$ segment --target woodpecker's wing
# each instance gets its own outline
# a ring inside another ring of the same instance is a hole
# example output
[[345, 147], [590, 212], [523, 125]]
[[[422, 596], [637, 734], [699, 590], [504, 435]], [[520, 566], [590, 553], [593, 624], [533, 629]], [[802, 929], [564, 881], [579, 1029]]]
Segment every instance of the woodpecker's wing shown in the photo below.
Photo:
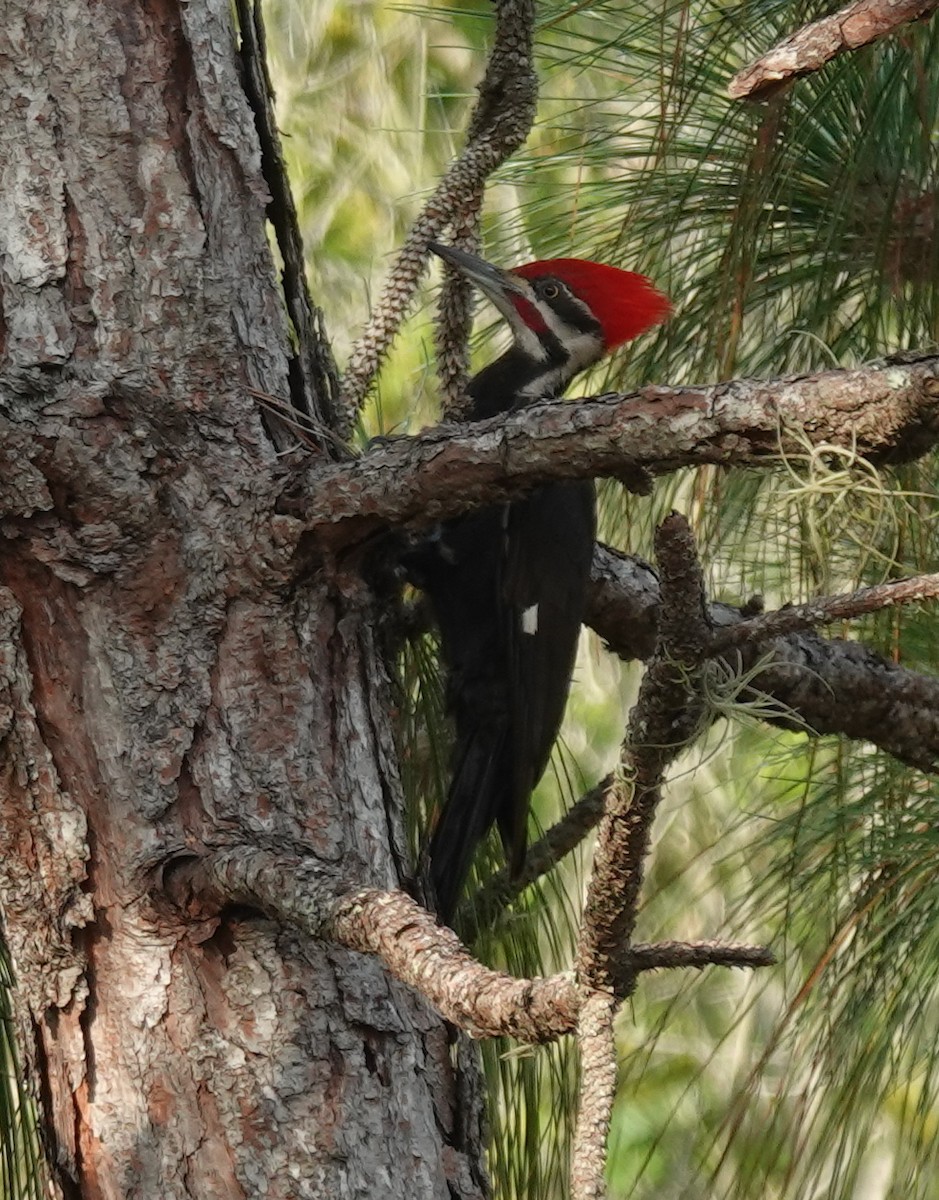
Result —
[[450, 917], [476, 847], [494, 821], [498, 823], [511, 869], [517, 872], [523, 864], [530, 794], [545, 768], [564, 710], [584, 606], [595, 534], [593, 485], [589, 483], [551, 484], [512, 504], [487, 508], [444, 525], [436, 541], [415, 561], [416, 579], [432, 598], [448, 668], [447, 699], [455, 730], [450, 792], [433, 832], [429, 849], [431, 881], [443, 919]]
[[500, 586], [508, 692], [511, 768], [512, 776], [498, 820], [512, 870], [520, 870], [524, 857], [529, 797], [545, 769], [563, 717], [584, 611], [595, 538], [595, 496], [592, 482], [550, 484], [505, 507], [505, 524]]
[[412, 556], [413, 577], [432, 599], [447, 667], [447, 708], [453, 720], [455, 737], [451, 760], [451, 779], [446, 802], [435, 823], [429, 848], [430, 879], [439, 914], [449, 922], [477, 846], [509, 803], [512, 773], [511, 724], [504, 621], [499, 602], [505, 528], [502, 506], [484, 509], [443, 525], [419, 558]]

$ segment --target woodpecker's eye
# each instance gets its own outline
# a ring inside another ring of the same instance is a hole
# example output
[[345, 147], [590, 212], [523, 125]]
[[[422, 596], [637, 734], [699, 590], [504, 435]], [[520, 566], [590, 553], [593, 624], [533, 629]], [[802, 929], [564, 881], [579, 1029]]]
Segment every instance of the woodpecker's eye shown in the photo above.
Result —
[[557, 285], [550, 282], [542, 284], [539, 289], [541, 296], [547, 299], [554, 299], [558, 297], [559, 293], [559, 289]]

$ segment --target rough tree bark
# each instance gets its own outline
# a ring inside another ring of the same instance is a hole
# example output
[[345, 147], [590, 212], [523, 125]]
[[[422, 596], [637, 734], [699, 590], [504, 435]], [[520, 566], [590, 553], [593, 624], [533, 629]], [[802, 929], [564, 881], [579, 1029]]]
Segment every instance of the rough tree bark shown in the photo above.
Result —
[[479, 1141], [464, 1147], [445, 1025], [368, 957], [306, 941], [238, 907], [198, 927], [153, 904], [150, 873], [168, 854], [240, 841], [296, 846], [374, 887], [396, 885], [400, 808], [383, 668], [373, 635], [374, 603], [351, 563], [326, 563], [298, 574], [301, 523], [274, 511], [286, 464], [248, 389], [290, 397], [289, 335], [263, 223], [267, 198], [255, 125], [236, 66], [235, 37], [228, 0], [7, 0], [0, 32], [0, 463], [3, 548], [0, 558], [0, 875], [5, 933], [15, 960], [22, 1041], [38, 1090], [57, 1197], [409, 1197], [479, 1196]]

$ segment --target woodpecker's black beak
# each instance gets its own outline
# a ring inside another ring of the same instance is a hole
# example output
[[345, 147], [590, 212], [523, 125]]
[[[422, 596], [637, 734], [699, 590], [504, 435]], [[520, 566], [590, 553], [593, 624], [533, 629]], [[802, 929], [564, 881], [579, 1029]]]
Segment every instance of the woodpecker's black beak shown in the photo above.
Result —
[[533, 298], [528, 285], [522, 278], [497, 267], [474, 255], [436, 242], [429, 242], [429, 249], [457, 270], [480, 290], [483, 294], [506, 319], [516, 340], [531, 336], [524, 319], [520, 314], [516, 298], [522, 297], [530, 304]]
[[510, 273], [495, 266], [476, 256], [455, 248], [432, 241], [427, 244], [431, 251], [460, 272], [483, 292], [500, 310], [505, 311], [504, 298], [507, 292], [524, 295], [525, 293], [520, 281]]

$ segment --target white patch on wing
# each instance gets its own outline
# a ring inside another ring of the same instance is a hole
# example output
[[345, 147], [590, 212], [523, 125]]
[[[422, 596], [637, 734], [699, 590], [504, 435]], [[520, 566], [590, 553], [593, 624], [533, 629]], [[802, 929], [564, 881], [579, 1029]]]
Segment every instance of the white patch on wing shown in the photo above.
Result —
[[539, 608], [538, 604], [534, 604], [524, 610], [521, 615], [522, 621], [522, 629], [523, 633], [530, 635], [536, 634], [538, 630], [538, 614]]

